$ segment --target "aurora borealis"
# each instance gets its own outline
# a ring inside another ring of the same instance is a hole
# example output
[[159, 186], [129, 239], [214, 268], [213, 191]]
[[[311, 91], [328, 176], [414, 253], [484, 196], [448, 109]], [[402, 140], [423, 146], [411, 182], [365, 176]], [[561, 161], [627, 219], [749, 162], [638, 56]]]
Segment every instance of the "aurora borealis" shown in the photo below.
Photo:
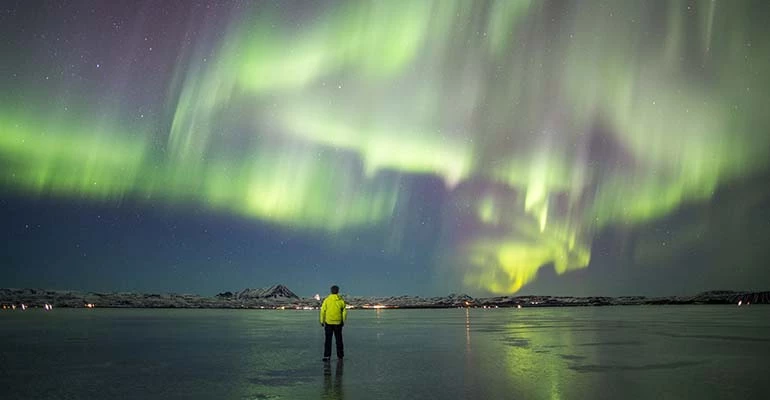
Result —
[[[159, 273], [169, 287], [213, 292], [240, 286], [265, 286], [278, 280], [299, 292], [323, 290], [331, 274], [354, 292], [465, 292], [507, 294], [529, 289], [568, 293], [650, 293], [723, 288], [766, 289], [768, 252], [759, 238], [770, 232], [766, 183], [770, 145], [770, 74], [770, 33], [763, 17], [769, 6], [763, 1], [394, 1], [252, 2], [13, 2], [0, 9], [0, 92], [0, 185], [11, 225], [4, 238], [19, 245], [6, 248], [3, 270], [22, 271], [11, 285], [35, 285], [40, 271], [73, 268], [86, 275], [118, 258], [117, 275], [101, 272], [98, 288], [143, 289]], [[171, 221], [203, 217], [216, 239], [176, 231], [171, 239], [143, 224], [147, 241], [131, 239], [120, 221], [106, 229], [84, 224], [82, 241], [100, 249], [100, 260], [80, 261], [80, 250], [56, 250], [64, 261], [54, 268], [29, 253], [36, 245], [44, 254], [62, 231], [27, 237], [25, 219], [86, 214], [157, 213], [160, 208]], [[157, 250], [147, 244], [154, 240], [186, 243]], [[209, 286], [204, 272], [221, 277]], [[234, 231], [220, 224], [245, 224]], [[280, 250], [288, 239], [294, 247]]]

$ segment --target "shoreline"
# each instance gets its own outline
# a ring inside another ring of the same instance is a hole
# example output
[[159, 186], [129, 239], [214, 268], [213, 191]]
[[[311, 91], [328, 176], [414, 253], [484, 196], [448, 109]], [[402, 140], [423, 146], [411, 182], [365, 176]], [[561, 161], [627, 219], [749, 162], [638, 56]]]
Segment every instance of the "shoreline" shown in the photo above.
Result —
[[[0, 309], [33, 308], [143, 308], [190, 309], [279, 309], [314, 310], [322, 303], [314, 298], [301, 298], [285, 291], [276, 296], [263, 289], [258, 297], [230, 293], [209, 297], [192, 294], [166, 294], [119, 292], [106, 293], [39, 289], [0, 289]], [[606, 296], [584, 297], [558, 296], [502, 296], [474, 298], [464, 294], [452, 294], [440, 297], [400, 296], [380, 297], [346, 296], [345, 300], [351, 309], [429, 309], [456, 308], [509, 308], [626, 306], [641, 305], [707, 305], [730, 304], [737, 305], [770, 304], [770, 291], [754, 292], [728, 291], [709, 291], [690, 296], [668, 296], [662, 297], [628, 296], [610, 297]], [[247, 289], [242, 293], [251, 291]]]

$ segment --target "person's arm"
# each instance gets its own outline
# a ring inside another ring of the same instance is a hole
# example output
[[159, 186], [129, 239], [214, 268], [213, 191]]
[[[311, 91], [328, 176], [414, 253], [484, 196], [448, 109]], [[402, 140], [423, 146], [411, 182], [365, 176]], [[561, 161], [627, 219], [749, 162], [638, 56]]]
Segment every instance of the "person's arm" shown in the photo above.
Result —
[[342, 319], [343, 325], [346, 320], [347, 310], [347, 309], [346, 305], [344, 301], [342, 301]]
[[326, 300], [324, 300], [321, 307], [319, 315], [319, 321], [322, 326], [324, 325], [325, 320], [325, 316], [327, 305], [327, 304]]

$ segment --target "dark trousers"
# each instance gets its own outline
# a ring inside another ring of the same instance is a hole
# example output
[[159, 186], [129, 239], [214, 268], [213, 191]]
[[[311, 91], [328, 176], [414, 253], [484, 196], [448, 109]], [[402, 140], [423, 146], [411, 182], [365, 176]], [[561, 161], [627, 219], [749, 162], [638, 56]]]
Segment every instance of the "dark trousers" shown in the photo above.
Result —
[[334, 335], [336, 343], [337, 358], [344, 358], [343, 342], [342, 331], [343, 325], [334, 325], [326, 324], [324, 328], [325, 332], [324, 353], [324, 357], [327, 358], [331, 356], [331, 349], [332, 335]]

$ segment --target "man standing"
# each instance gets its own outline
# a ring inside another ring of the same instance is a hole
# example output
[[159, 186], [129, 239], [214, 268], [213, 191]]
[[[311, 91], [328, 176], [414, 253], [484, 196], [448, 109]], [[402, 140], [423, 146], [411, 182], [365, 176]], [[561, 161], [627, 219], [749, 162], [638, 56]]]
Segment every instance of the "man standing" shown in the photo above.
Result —
[[334, 335], [336, 344], [337, 355], [338, 359], [342, 360], [344, 356], [342, 330], [346, 317], [346, 304], [339, 294], [339, 287], [335, 285], [330, 288], [331, 293], [323, 301], [320, 312], [320, 324], [324, 327], [325, 333], [324, 352], [323, 361], [329, 361], [331, 354], [331, 345], [332, 335]]

